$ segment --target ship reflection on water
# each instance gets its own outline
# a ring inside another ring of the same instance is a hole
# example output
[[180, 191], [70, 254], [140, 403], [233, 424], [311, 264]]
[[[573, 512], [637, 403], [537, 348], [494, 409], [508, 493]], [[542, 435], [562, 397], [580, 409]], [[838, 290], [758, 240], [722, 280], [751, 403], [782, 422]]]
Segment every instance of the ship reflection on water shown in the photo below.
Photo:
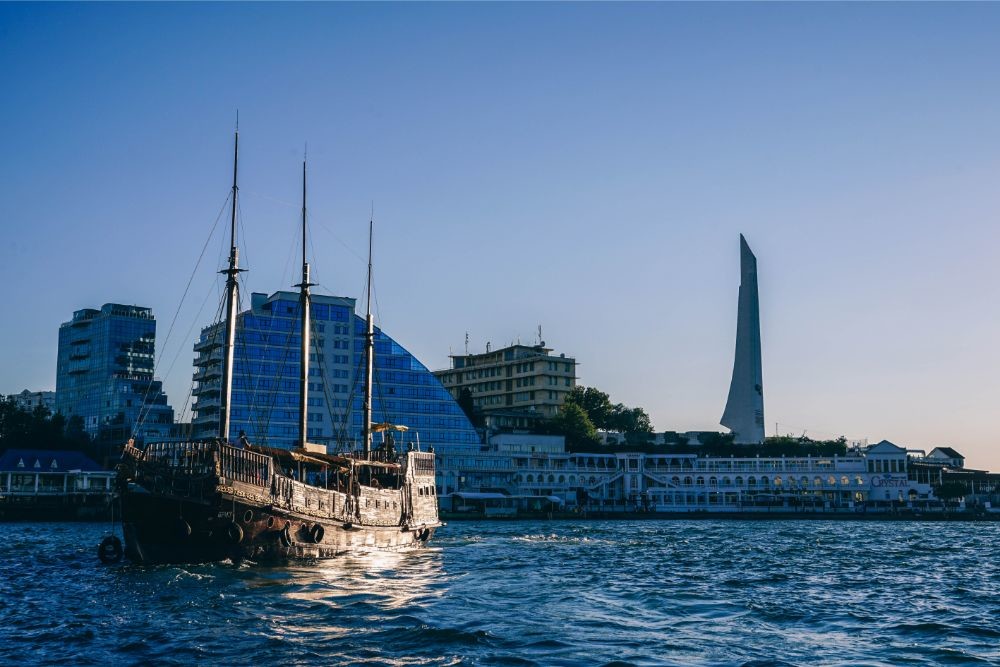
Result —
[[428, 621], [424, 614], [430, 606], [447, 594], [449, 578], [443, 566], [441, 549], [431, 548], [400, 552], [374, 552], [278, 568], [251, 567], [241, 571], [249, 595], [256, 599], [269, 599], [268, 608], [260, 610], [260, 620], [264, 621], [275, 638], [293, 638], [297, 644], [308, 635], [325, 643], [388, 630], [394, 628], [420, 626]]

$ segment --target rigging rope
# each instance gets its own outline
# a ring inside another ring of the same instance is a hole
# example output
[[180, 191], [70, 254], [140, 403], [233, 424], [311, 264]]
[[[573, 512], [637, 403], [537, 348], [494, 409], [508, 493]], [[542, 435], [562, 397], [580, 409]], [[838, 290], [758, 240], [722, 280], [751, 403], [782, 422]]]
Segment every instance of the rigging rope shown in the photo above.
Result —
[[[161, 362], [180, 312], [199, 267], [224, 211], [230, 199], [231, 192], [226, 198], [218, 214], [198, 257], [195, 266], [190, 275], [180, 301], [172, 319], [167, 335], [164, 340], [159, 357], [154, 363], [154, 368], [140, 404], [140, 412], [133, 428], [132, 436], [134, 439], [152, 408], [146, 404], [148, 396], [155, 379], [156, 370]], [[162, 394], [162, 389], [158, 394]]]

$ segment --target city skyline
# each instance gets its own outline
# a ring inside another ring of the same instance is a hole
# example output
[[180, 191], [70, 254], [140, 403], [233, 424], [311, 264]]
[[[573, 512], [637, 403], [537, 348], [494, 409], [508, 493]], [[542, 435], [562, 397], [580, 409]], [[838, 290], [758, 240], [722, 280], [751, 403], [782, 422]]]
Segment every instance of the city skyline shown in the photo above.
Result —
[[0, 332], [4, 393], [54, 388], [58, 327], [70, 312], [112, 302], [152, 307], [159, 323], [157, 371], [175, 408], [187, 396], [197, 328], [211, 322], [223, 259], [218, 229], [164, 350], [162, 346], [196, 259], [228, 192], [234, 110], [240, 109], [242, 230], [248, 290], [271, 293], [294, 284], [298, 164], [309, 141], [314, 276], [320, 293], [360, 298], [363, 290], [366, 222], [374, 200], [378, 321], [430, 369], [442, 369], [470, 331], [473, 352], [515, 341], [532, 342], [541, 323], [548, 345], [580, 361], [579, 382], [649, 411], [657, 430], [717, 430], [731, 366], [740, 266], [733, 239], [745, 232], [760, 261], [761, 335], [768, 387], [766, 432], [886, 439], [911, 448], [950, 445], [965, 454], [971, 467], [1000, 468], [990, 415], [1000, 394], [999, 312], [989, 295], [998, 277], [998, 99], [994, 7], [880, 6], [412, 6], [182, 7], [0, 6], [0, 80], [10, 102], [0, 110], [8, 135], [0, 172], [0, 213], [6, 241], [0, 255], [0, 276], [10, 287], [8, 325]]

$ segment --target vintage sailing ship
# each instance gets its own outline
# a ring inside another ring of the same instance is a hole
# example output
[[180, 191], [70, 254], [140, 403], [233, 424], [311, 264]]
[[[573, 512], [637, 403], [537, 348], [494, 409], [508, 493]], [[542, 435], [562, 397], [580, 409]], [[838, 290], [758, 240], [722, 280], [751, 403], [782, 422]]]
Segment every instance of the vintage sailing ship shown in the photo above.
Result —
[[[236, 236], [238, 151], [239, 135], [237, 130], [234, 157], [229, 261], [226, 276], [225, 324], [218, 438], [208, 441], [149, 443], [139, 448], [130, 440], [124, 447], [117, 478], [124, 543], [110, 535], [98, 547], [103, 562], [119, 561], [123, 555], [134, 563], [186, 563], [224, 560], [277, 561], [330, 558], [350, 551], [402, 549], [424, 545], [439, 526], [433, 450], [426, 452], [410, 445], [403, 452], [394, 440], [407, 427], [388, 423], [372, 424], [372, 389], [374, 358], [374, 329], [371, 311], [371, 222], [369, 228], [368, 303], [365, 332], [363, 425], [361, 447], [345, 454], [329, 455], [324, 446], [307, 443], [307, 421], [310, 326], [310, 274], [306, 254], [306, 164], [303, 160], [302, 247], [302, 279], [299, 285], [301, 340], [298, 444], [291, 450], [229, 440], [239, 272]], [[376, 433], [381, 441], [373, 448]]]

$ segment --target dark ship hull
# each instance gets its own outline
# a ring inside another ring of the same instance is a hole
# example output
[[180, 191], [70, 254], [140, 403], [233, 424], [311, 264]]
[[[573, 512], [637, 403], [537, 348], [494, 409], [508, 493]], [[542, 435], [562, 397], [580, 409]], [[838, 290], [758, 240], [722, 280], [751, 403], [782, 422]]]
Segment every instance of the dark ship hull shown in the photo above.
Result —
[[[276, 454], [255, 452], [214, 443], [169, 443], [150, 445], [144, 452], [127, 445], [118, 473], [126, 558], [135, 563], [197, 563], [223, 560], [265, 562], [332, 558], [345, 553], [373, 550], [400, 550], [424, 546], [439, 525], [434, 487], [433, 453], [408, 452], [396, 463], [286, 452]], [[300, 471], [304, 467], [314, 483], [301, 482], [282, 472], [287, 457], [297, 457]]]

